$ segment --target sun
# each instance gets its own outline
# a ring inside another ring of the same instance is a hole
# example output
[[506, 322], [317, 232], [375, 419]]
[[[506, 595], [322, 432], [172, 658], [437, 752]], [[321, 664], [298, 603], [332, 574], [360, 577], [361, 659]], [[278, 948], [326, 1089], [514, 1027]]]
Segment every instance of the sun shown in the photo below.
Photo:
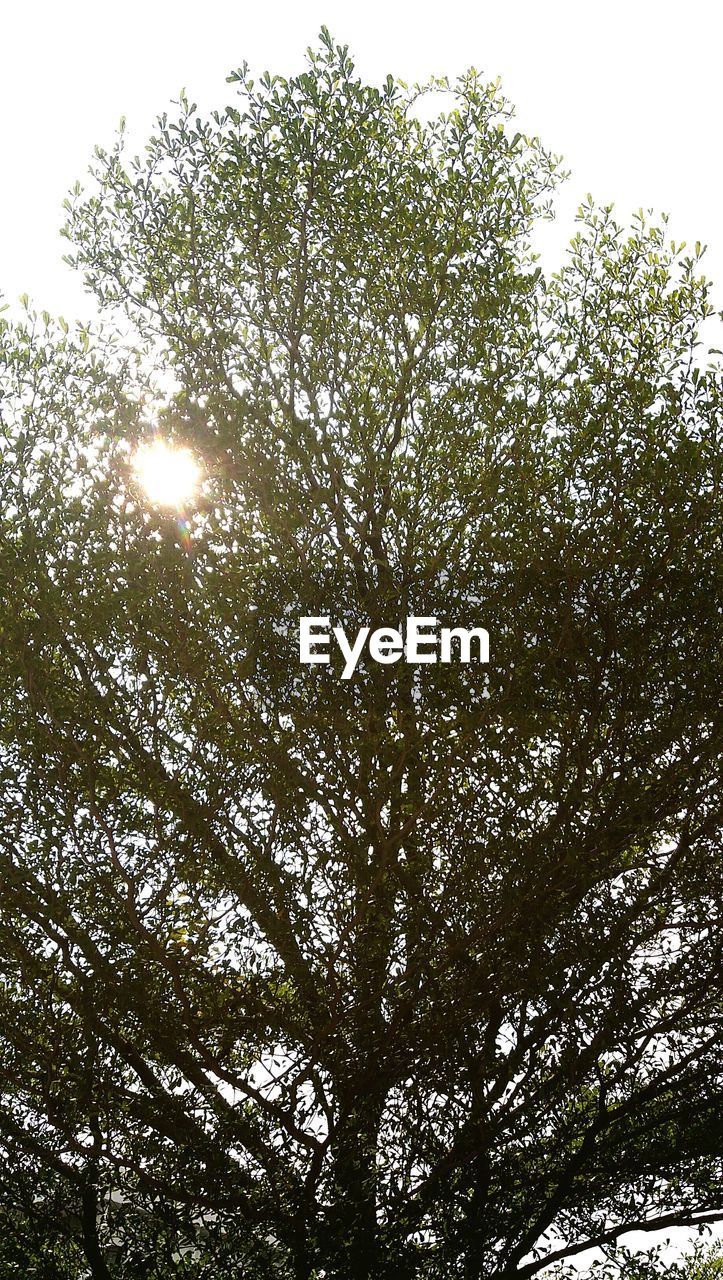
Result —
[[139, 447], [133, 458], [134, 473], [146, 494], [152, 501], [165, 506], [180, 508], [189, 502], [196, 492], [201, 476], [201, 470], [191, 451], [184, 447], [176, 446], [159, 439]]

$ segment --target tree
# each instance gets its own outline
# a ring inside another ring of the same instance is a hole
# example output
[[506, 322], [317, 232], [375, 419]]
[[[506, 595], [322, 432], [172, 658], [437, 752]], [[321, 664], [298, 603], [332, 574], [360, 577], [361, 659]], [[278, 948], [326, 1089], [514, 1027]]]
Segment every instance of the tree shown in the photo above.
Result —
[[[641, 213], [629, 232], [589, 199], [562, 269], [545, 278], [529, 243], [560, 174], [558, 161], [514, 130], [506, 101], [474, 72], [447, 86], [449, 109], [425, 124], [416, 89], [366, 86], [325, 30], [304, 74], [290, 80], [236, 73], [237, 104], [206, 119], [184, 98], [138, 160], [99, 150], [92, 187], [67, 204], [72, 256], [109, 318], [92, 333], [30, 316], [2, 330], [2, 859], [2, 1202], [7, 1223], [37, 1219], [81, 1251], [92, 1276], [395, 1277], [524, 1277], [628, 1231], [721, 1220], [721, 884], [719, 866], [721, 369], [697, 336], [711, 309], [698, 260]], [[420, 616], [489, 629], [491, 663], [380, 664], [365, 658], [349, 681], [336, 654], [326, 667], [298, 663], [298, 619], [327, 615], [350, 634]], [[151, 504], [133, 479], [132, 450], [155, 433], [192, 449], [206, 476], [196, 502], [179, 512]]]
[[723, 1257], [719, 1248], [703, 1246], [699, 1243], [686, 1254], [674, 1260], [670, 1258], [670, 1240], [666, 1239], [665, 1246], [658, 1245], [646, 1250], [633, 1251], [623, 1246], [610, 1250], [606, 1250], [607, 1256], [596, 1261], [587, 1273], [581, 1273], [580, 1268], [562, 1264], [548, 1272], [549, 1276], [565, 1277], [585, 1275], [591, 1280], [593, 1276], [598, 1280], [657, 1280], [664, 1275], [669, 1280], [717, 1280], [723, 1273]]

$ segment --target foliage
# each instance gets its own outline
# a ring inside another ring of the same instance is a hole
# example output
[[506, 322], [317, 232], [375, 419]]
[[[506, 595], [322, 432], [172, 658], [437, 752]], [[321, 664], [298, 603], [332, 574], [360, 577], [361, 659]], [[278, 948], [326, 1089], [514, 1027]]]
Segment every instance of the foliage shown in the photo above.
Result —
[[[450, 88], [450, 110], [424, 124], [416, 89], [365, 86], [325, 31], [305, 73], [290, 81], [236, 74], [237, 104], [206, 120], [185, 100], [136, 161], [99, 150], [93, 187], [67, 205], [73, 259], [124, 337], [73, 330], [32, 317], [2, 329], [0, 773], [2, 784], [0, 1205], [17, 1222], [19, 1187], [34, 1187], [25, 1211], [62, 1227], [94, 1276], [417, 1279], [527, 1276], [636, 1226], [695, 1225], [722, 1217], [721, 1154], [720, 608], [721, 372], [701, 355], [697, 329], [711, 311], [697, 260], [640, 214], [629, 233], [589, 200], [561, 271], [545, 279], [529, 245], [560, 171], [538, 142], [516, 134], [500, 91], [472, 72]], [[297, 663], [298, 617], [327, 614], [351, 631], [419, 614], [490, 629], [491, 665], [362, 665], [354, 679]], [[194, 510], [170, 513], [145, 501], [132, 477], [131, 449], [156, 430], [193, 448], [207, 477]]]
[[666, 1240], [665, 1245], [658, 1245], [648, 1250], [633, 1251], [625, 1247], [616, 1248], [595, 1260], [590, 1270], [582, 1273], [579, 1268], [568, 1265], [550, 1269], [547, 1274], [548, 1280], [575, 1276], [579, 1280], [657, 1280], [660, 1276], [668, 1280], [714, 1280], [723, 1274], [723, 1255], [719, 1247], [706, 1247], [699, 1243], [688, 1253], [676, 1259], [670, 1257], [670, 1241]]

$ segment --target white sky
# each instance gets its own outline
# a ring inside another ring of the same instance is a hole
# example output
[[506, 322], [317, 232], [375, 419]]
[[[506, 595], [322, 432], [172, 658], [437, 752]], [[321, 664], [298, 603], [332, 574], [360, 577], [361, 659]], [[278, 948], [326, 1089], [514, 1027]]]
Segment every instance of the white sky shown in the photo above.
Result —
[[246, 58], [256, 73], [268, 68], [288, 74], [302, 68], [304, 51], [325, 22], [337, 39], [349, 44], [361, 74], [377, 81], [390, 72], [412, 82], [435, 72], [453, 74], [471, 64], [492, 77], [500, 75], [524, 131], [536, 132], [551, 150], [562, 153], [572, 174], [560, 203], [559, 225], [545, 235], [546, 261], [552, 261], [571, 233], [574, 209], [588, 189], [601, 201], [613, 200], [624, 219], [638, 206], [671, 212], [674, 238], [708, 243], [707, 272], [719, 284], [713, 300], [723, 307], [723, 167], [720, 51], [723, 46], [723, 20], [717, 0], [690, 0], [685, 4], [648, 0], [507, 0], [426, 4], [421, 0], [274, 0], [194, 0], [0, 0], [0, 290], [12, 304], [25, 291], [37, 305], [73, 318], [91, 311], [78, 279], [60, 260], [68, 246], [59, 236], [62, 200], [73, 181], [84, 178], [94, 143], [110, 144], [120, 115], [127, 116], [132, 144], [141, 148], [155, 117], [184, 86], [201, 107], [223, 105], [233, 97], [224, 75]]
[[673, 237], [708, 244], [707, 271], [716, 284], [715, 305], [723, 307], [723, 73], [723, 8], [717, 0], [595, 0], [505, 0], [430, 4], [420, 0], [252, 0], [7, 0], [0, 0], [0, 290], [11, 304], [25, 291], [37, 306], [73, 318], [93, 313], [75, 274], [62, 263], [61, 203], [73, 181], [84, 178], [95, 143], [109, 145], [121, 114], [127, 118], [131, 143], [140, 149], [156, 117], [183, 86], [200, 107], [211, 109], [233, 100], [224, 76], [246, 58], [255, 73], [268, 69], [286, 74], [302, 69], [304, 52], [325, 22], [337, 40], [348, 43], [360, 73], [374, 82], [391, 73], [411, 82], [435, 73], [453, 75], [472, 64], [491, 77], [501, 76], [505, 93], [517, 106], [521, 130], [538, 133], [549, 149], [562, 154], [572, 173], [560, 202], [558, 226], [545, 236], [545, 261], [551, 263], [571, 234], [574, 209], [588, 190], [600, 201], [613, 201], [624, 219], [640, 206], [670, 213]]

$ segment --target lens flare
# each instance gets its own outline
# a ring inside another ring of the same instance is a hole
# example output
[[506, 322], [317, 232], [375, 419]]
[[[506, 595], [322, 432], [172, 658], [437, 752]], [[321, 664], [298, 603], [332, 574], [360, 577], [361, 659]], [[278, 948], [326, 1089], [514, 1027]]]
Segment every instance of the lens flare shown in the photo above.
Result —
[[140, 447], [133, 458], [134, 473], [147, 495], [152, 501], [165, 506], [181, 508], [187, 504], [196, 492], [201, 474], [199, 466], [188, 448], [175, 446], [157, 439]]

